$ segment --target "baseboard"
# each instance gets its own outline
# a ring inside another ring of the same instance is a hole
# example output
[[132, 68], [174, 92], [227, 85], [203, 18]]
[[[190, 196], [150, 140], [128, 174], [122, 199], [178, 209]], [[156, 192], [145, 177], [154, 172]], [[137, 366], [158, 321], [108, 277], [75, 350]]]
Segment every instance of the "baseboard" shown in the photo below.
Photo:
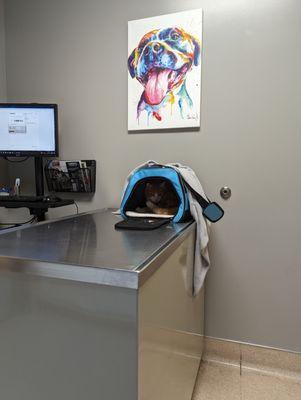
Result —
[[294, 352], [251, 344], [247, 343], [205, 336], [204, 341], [204, 349], [202, 359], [204, 361], [214, 363], [227, 364], [239, 368], [241, 372], [249, 370], [256, 370], [271, 375], [301, 380], [301, 353]]

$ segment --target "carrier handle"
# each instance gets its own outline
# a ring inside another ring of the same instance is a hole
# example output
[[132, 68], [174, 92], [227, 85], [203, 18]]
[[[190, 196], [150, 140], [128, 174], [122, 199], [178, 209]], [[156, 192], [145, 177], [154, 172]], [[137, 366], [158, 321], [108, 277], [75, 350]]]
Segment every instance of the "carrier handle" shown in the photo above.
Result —
[[215, 202], [211, 202], [209, 199], [207, 200], [191, 187], [191, 185], [183, 178], [185, 185], [189, 190], [198, 202], [203, 210], [203, 216], [211, 222], [215, 223], [216, 222], [220, 220], [224, 215], [224, 210]]
[[[200, 205], [203, 211], [202, 213], [205, 218], [214, 223], [220, 220], [224, 215], [224, 211], [219, 204], [215, 202], [211, 202], [209, 199], [207, 200], [191, 187], [191, 186], [182, 176], [182, 177], [181, 177], [186, 186], [198, 202]], [[152, 160], [149, 160], [147, 164], [149, 167], [153, 167], [153, 166], [166, 168], [166, 166], [165, 165], [159, 164]], [[174, 166], [178, 166], [178, 164], [173, 164]]]

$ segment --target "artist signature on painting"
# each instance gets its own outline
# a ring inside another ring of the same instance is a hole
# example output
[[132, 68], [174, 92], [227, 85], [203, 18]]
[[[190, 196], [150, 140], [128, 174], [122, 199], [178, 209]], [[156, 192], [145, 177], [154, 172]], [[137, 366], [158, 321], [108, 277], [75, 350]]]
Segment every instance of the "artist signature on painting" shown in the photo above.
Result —
[[186, 118], [189, 120], [198, 120], [198, 114], [196, 113], [190, 113], [186, 115]]

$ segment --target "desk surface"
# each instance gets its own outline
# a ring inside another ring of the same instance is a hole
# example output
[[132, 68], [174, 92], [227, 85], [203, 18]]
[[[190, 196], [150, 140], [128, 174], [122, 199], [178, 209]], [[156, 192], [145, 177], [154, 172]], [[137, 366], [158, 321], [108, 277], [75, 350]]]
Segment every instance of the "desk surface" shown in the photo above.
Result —
[[47, 201], [6, 201], [5, 197], [2, 197], [0, 203], [0, 207], [11, 208], [22, 208], [35, 209], [48, 210], [48, 208], [56, 208], [74, 204], [74, 200], [68, 199], [62, 199], [58, 201], [54, 201], [52, 200], [45, 202]]
[[[114, 225], [122, 218], [112, 214], [112, 210], [101, 210], [54, 221], [46, 222], [29, 227], [17, 229], [0, 235], [0, 268], [4, 266], [10, 267], [14, 266], [21, 271], [25, 268], [39, 275], [55, 276], [50, 273], [55, 270], [51, 267], [55, 264], [56, 274], [60, 277], [66, 273], [66, 280], [72, 271], [83, 276], [89, 269], [90, 277], [94, 283], [92, 275], [98, 270], [106, 270], [107, 279], [119, 279], [116, 275], [109, 277], [110, 271], [133, 272], [140, 270], [192, 225], [192, 222], [177, 224], [169, 224], [153, 231], [127, 231], [115, 230]], [[85, 280], [80, 278], [75, 280]], [[70, 266], [69, 270], [66, 266]]]

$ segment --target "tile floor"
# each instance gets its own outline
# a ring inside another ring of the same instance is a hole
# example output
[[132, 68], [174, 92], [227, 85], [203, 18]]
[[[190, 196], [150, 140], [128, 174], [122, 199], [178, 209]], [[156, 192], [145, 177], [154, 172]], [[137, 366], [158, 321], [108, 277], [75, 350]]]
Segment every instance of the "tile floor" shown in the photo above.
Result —
[[301, 400], [301, 355], [287, 352], [281, 352], [270, 349], [268, 349], [222, 341], [207, 339], [207, 343], [205, 344], [204, 359], [201, 364], [194, 394], [193, 400]]
[[280, 377], [266, 374], [262, 372], [250, 370], [244, 370], [241, 372], [239, 367], [234, 366], [227, 364], [222, 364], [211, 362], [203, 361], [200, 369], [193, 400], [301, 400], [301, 381], [289, 378]]

